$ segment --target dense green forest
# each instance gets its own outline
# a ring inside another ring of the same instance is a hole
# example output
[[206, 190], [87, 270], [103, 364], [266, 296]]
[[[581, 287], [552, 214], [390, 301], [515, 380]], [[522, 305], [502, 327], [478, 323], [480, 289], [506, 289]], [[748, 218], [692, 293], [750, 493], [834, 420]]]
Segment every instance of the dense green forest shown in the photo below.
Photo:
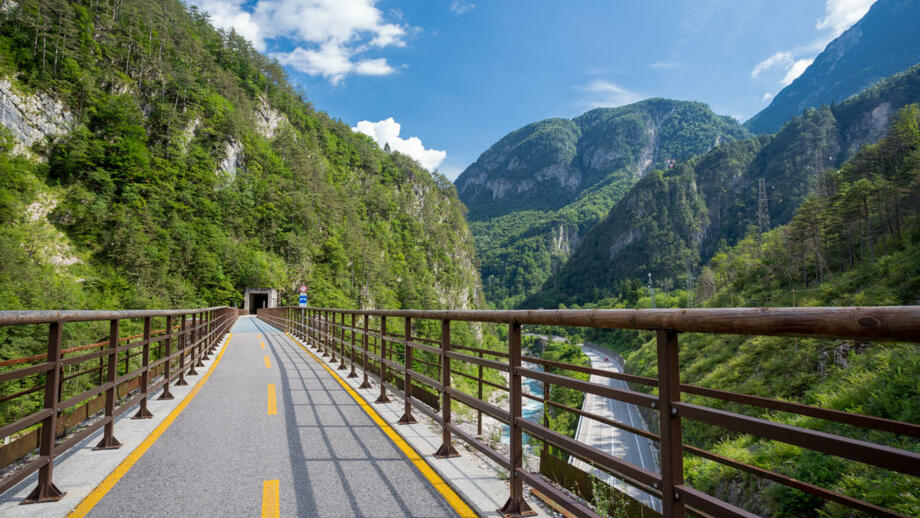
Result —
[[[686, 307], [692, 299], [701, 307], [776, 306], [917, 305], [920, 280], [920, 109], [914, 104], [899, 112], [886, 138], [862, 150], [840, 168], [823, 173], [822, 188], [809, 195], [789, 222], [763, 234], [754, 229], [735, 246], [724, 246], [707, 262], [689, 292], [683, 287], [655, 293], [656, 307]], [[920, 346], [915, 344], [690, 334], [681, 334], [680, 358], [682, 383], [805, 403], [827, 408], [916, 423], [920, 421]], [[684, 442], [914, 516], [920, 513], [920, 482], [915, 478], [774, 442], [688, 422], [684, 424]], [[686, 456], [684, 473], [689, 484], [760, 514], [778, 516], [852, 516], [845, 508], [696, 457]], [[887, 433], [871, 432], [824, 421], [686, 395], [687, 401], [920, 452], [920, 441]], [[656, 344], [650, 332], [583, 330], [569, 337], [571, 342], [586, 339], [623, 353], [630, 373], [657, 376]], [[589, 305], [593, 307], [651, 307], [650, 293], [641, 282], [625, 283], [623, 294]], [[562, 329], [534, 329], [538, 332], [562, 334]], [[632, 389], [648, 390], [635, 384]]]
[[828, 191], [826, 171], [838, 167], [862, 147], [881, 138], [899, 107], [920, 100], [920, 64], [886, 80], [843, 103], [810, 110], [788, 122], [778, 134], [727, 143], [668, 170], [653, 170], [637, 183], [585, 237], [566, 263], [546, 281], [541, 290], [518, 304], [522, 307], [549, 307], [609, 303], [618, 298], [634, 298], [637, 287], [646, 284], [649, 272], [658, 291], [668, 293], [695, 283], [701, 269], [719, 249], [737, 243], [754, 229], [762, 232], [789, 222], [801, 205], [814, 193]]
[[572, 119], [549, 119], [526, 126], [507, 135], [485, 152], [456, 180], [461, 199], [469, 208], [470, 227], [475, 237], [484, 288], [488, 301], [497, 307], [512, 307], [539, 288], [567, 259], [583, 238], [649, 169], [668, 167], [676, 162], [701, 154], [715, 146], [749, 136], [733, 119], [716, 115], [705, 104], [664, 99], [649, 99], [623, 107], [594, 109]]
[[[22, 98], [44, 93], [62, 101], [74, 118], [60, 136], [36, 142], [26, 153], [11, 157], [9, 145], [2, 150], [4, 167], [2, 256], [13, 259], [0, 266], [0, 304], [4, 308], [73, 308], [190, 306], [239, 303], [244, 286], [272, 286], [281, 290], [283, 301], [290, 301], [297, 283], [306, 283], [316, 304], [341, 306], [374, 305], [389, 307], [471, 307], [479, 304], [478, 277], [473, 265], [473, 245], [453, 186], [440, 175], [433, 176], [403, 154], [382, 152], [371, 140], [312, 107], [286, 80], [281, 66], [258, 53], [238, 34], [213, 29], [206, 17], [178, 2], [22, 1], [3, 8], [0, 29], [0, 74]], [[57, 244], [70, 250], [69, 265], [51, 265], [34, 250]], [[43, 223], [57, 243], [30, 238]], [[61, 285], [55, 297], [47, 297], [49, 282]], [[37, 211], [47, 216], [29, 218]]]
[[[920, 285], [920, 111], [915, 104], [900, 111], [886, 139], [865, 148], [839, 170], [826, 172], [822, 189], [808, 197], [790, 222], [761, 236], [755, 234], [714, 256], [701, 277], [698, 290], [708, 307], [740, 306], [917, 304]], [[864, 342], [686, 335], [681, 342], [682, 382], [758, 395], [787, 399], [830, 408], [916, 423], [920, 421], [920, 345]], [[728, 436], [693, 425], [685, 427], [685, 438], [696, 445], [911, 515], [920, 514], [920, 483], [918, 479], [769, 441], [760, 441], [747, 436]], [[745, 496], [742, 502], [756, 512], [777, 515], [811, 515], [820, 510], [831, 515], [849, 515], [841, 508], [787, 488], [761, 485], [761, 497]], [[745, 412], [792, 424], [920, 451], [919, 440], [878, 432], [867, 432], [818, 420], [744, 408]], [[731, 485], [750, 486], [750, 479], [734, 471], [691, 456], [687, 476], [693, 485], [727, 499]], [[655, 347], [650, 341], [626, 357], [633, 371], [655, 375]]]

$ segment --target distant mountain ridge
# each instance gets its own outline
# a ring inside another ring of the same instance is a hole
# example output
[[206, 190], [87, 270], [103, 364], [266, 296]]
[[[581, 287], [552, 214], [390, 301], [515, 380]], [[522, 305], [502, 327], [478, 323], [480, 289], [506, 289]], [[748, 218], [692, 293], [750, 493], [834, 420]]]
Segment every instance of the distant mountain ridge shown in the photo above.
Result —
[[735, 244], [758, 224], [758, 203], [761, 179], [764, 185], [770, 228], [789, 222], [805, 198], [821, 186], [821, 176], [825, 171], [839, 167], [860, 149], [884, 136], [892, 118], [904, 105], [920, 102], [920, 64], [877, 84], [868, 90], [837, 105], [808, 110], [802, 117], [795, 117], [774, 136], [761, 136], [724, 145], [667, 171], [655, 170], [642, 178], [584, 238], [565, 264], [548, 280], [540, 292], [526, 299], [520, 307], [555, 307], [560, 304], [591, 304], [627, 291], [650, 272], [658, 282], [677, 287], [686, 280], [685, 275], [710, 259], [721, 246]]
[[469, 207], [469, 220], [481, 220], [521, 210], [556, 210], [577, 199], [580, 194], [605, 181], [612, 173], [628, 174], [638, 178], [653, 167], [661, 167], [669, 160], [682, 160], [699, 154], [727, 139], [743, 138], [747, 134], [733, 118], [713, 114], [705, 104], [656, 98], [616, 108], [597, 108], [572, 119], [554, 118], [532, 123], [508, 134], [487, 150], [459, 176], [456, 183], [461, 200]]
[[717, 146], [750, 135], [734, 119], [714, 114], [706, 104], [662, 99], [650, 99], [622, 107], [595, 109], [573, 119], [549, 119], [528, 125], [507, 135], [485, 152], [456, 181], [460, 198], [469, 208], [468, 221], [475, 238], [485, 290], [490, 301], [500, 306], [509, 306], [519, 301], [522, 295], [536, 290], [579, 244], [582, 238], [639, 179], [652, 169], [665, 168]]
[[878, 0], [862, 19], [830, 43], [815, 59], [805, 72], [775, 96], [769, 106], [744, 123], [744, 127], [757, 134], [771, 134], [776, 132], [792, 117], [800, 114], [806, 109], [842, 101], [862, 91], [882, 79], [902, 71], [920, 62], [920, 2], [913, 0]]

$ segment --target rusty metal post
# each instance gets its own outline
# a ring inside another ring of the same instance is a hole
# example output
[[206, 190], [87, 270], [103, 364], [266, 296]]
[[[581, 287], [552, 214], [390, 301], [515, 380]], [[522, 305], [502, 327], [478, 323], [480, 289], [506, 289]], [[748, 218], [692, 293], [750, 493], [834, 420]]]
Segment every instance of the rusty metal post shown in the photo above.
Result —
[[[322, 311], [322, 328], [323, 357], [330, 357], [329, 348], [329, 313], [326, 311]], [[334, 356], [332, 356], [332, 360], [335, 360]]]
[[331, 321], [329, 329], [330, 341], [331, 356], [331, 360], [330, 360], [333, 364], [338, 361], [336, 355], [336, 345], [337, 329], [336, 312], [330, 312], [331, 316]]
[[173, 340], [172, 337], [173, 333], [172, 316], [166, 316], [166, 340], [165, 351], [166, 359], [164, 363], [164, 385], [162, 394], [159, 396], [158, 400], [170, 400], [174, 398], [169, 389], [170, 385], [171, 374], [170, 369], [171, 365], [172, 345]]
[[339, 335], [340, 339], [340, 364], [337, 369], [340, 370], [346, 370], [347, 368], [346, 362], [345, 327], [345, 312], [341, 313], [340, 327], [340, 331]]
[[448, 390], [451, 382], [450, 371], [450, 359], [447, 355], [450, 350], [450, 329], [451, 325], [450, 320], [444, 319], [441, 323], [440, 373], [441, 389], [442, 444], [435, 453], [435, 457], [440, 459], [459, 456], [458, 452], [452, 445], [451, 431], [448, 429], [452, 421], [451, 414], [451, 400]]
[[675, 487], [683, 484], [682, 439], [681, 420], [672, 404], [680, 401], [678, 333], [672, 330], [657, 330], [657, 339], [659, 403], [660, 442], [663, 516], [683, 518], [685, 510], [683, 501], [679, 500]]
[[311, 346], [318, 351], [320, 347], [319, 345], [318, 332], [317, 328], [318, 324], [317, 319], [317, 311], [312, 309], [311, 314], [310, 330], [311, 336]]
[[187, 342], [186, 319], [186, 315], [182, 314], [180, 322], [179, 341], [179, 378], [174, 385], [177, 386], [184, 386], [189, 383], [185, 380], [185, 350]]
[[368, 343], [369, 321], [369, 315], [362, 315], [363, 325], [363, 355], [362, 359], [363, 371], [363, 380], [359, 388], [362, 389], [367, 389], [372, 388], [368, 378]]
[[213, 311], [208, 311], [204, 313], [206, 319], [204, 328], [205, 338], [204, 346], [205, 348], [205, 359], [210, 360], [212, 353], [215, 338], [212, 334], [213, 328]]
[[[548, 428], [550, 427], [549, 420], [549, 407], [548, 403], [549, 399], [549, 395], [551, 388], [551, 384], [543, 381], [542, 385], [543, 389], [542, 408], [543, 419], [542, 420], [543, 426]], [[552, 446], [545, 441], [541, 441], [542, 446], [541, 453], [541, 463], [542, 461], [542, 455], [550, 454], [549, 449]]]
[[119, 341], [119, 322], [117, 318], [110, 321], [109, 344], [109, 348], [111, 351], [108, 357], [108, 388], [105, 393], [105, 417], [107, 421], [104, 427], [104, 436], [94, 449], [116, 449], [121, 447], [121, 443], [113, 436], [114, 418], [114, 409], [116, 397], [117, 361], [117, 349]]
[[412, 414], [411, 397], [412, 388], [411, 379], [411, 373], [413, 357], [411, 342], [411, 338], [412, 330], [410, 317], [404, 317], [405, 324], [404, 329], [404, 413], [396, 424], [415, 424], [417, 421]]
[[143, 325], [143, 337], [144, 343], [142, 351], [142, 364], [143, 370], [141, 374], [141, 392], [142, 396], [139, 409], [132, 419], [148, 419], [154, 417], [147, 407], [149, 376], [150, 343], [151, 333], [151, 317], [145, 317]]
[[194, 376], [198, 374], [195, 368], [197, 360], [195, 352], [196, 348], [196, 315], [192, 314], [191, 324], [188, 329], [190, 349], [189, 364], [190, 366], [187, 372], [187, 376]]
[[390, 401], [386, 393], [385, 385], [386, 367], [384, 360], [386, 356], [386, 341], [384, 337], [386, 332], [386, 316], [381, 316], [380, 318], [381, 326], [379, 347], [380, 357], [380, 394], [374, 403], [389, 403]]
[[347, 378], [355, 378], [358, 376], [355, 370], [355, 360], [356, 338], [356, 314], [352, 312], [351, 317], [351, 360], [350, 362], [351, 366], [350, 371]]
[[510, 418], [509, 457], [510, 495], [508, 500], [499, 512], [507, 517], [532, 516], [536, 514], [524, 499], [523, 494], [523, 480], [518, 472], [523, 468], [523, 460], [522, 430], [519, 424], [522, 413], [522, 384], [519, 370], [521, 366], [521, 324], [513, 321], [509, 326], [509, 388]]
[[38, 485], [21, 503], [27, 504], [56, 501], [60, 500], [65, 494], [53, 484], [54, 444], [59, 401], [58, 396], [58, 387], [61, 377], [61, 352], [63, 323], [59, 321], [50, 323], [49, 328], [47, 355], [47, 360], [54, 363], [52, 370], [46, 371], [44, 408], [48, 413], [47, 417], [42, 420], [40, 442], [40, 456], [46, 458], [47, 462], [40, 468], [38, 476]]
[[202, 326], [203, 314], [197, 314], [197, 324], [195, 327], [195, 339], [198, 343], [198, 349], [197, 360], [195, 364], [196, 367], [204, 367], [203, 359], [204, 353], [204, 342]]
[[[480, 401], [483, 400], [483, 367], [480, 363], [478, 366], [477, 382], [478, 386], [477, 391], [477, 397]], [[477, 410], [477, 436], [482, 437], [482, 432], [483, 416], [481, 410]], [[482, 351], [479, 351], [478, 356], [480, 359], [484, 358]]]

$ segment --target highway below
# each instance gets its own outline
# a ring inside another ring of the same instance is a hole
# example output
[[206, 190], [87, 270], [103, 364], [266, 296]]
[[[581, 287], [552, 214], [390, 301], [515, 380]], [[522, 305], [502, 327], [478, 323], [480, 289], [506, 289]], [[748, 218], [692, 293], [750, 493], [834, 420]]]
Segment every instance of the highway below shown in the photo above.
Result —
[[[653, 441], [585, 417], [580, 417], [576, 434], [576, 440], [602, 450], [631, 463], [653, 472], [660, 473], [659, 458], [657, 448]], [[648, 430], [648, 425], [635, 405], [591, 394], [587, 394], [582, 407], [584, 411], [614, 420], [642, 430]], [[610, 484], [657, 511], [661, 511], [660, 499], [594, 468], [580, 460], [572, 459], [571, 463], [580, 469], [593, 473]], [[613, 372], [623, 372], [622, 365], [609, 353], [582, 343], [583, 352], [590, 358], [592, 368]], [[591, 375], [590, 382], [609, 386], [616, 389], [628, 390], [627, 382], [598, 375]]]

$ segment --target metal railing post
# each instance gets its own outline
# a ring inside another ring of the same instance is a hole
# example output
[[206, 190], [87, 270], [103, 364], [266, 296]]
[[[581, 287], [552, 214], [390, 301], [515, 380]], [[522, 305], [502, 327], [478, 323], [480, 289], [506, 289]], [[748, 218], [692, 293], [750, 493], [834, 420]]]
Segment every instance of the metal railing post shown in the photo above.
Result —
[[519, 423], [522, 413], [522, 384], [519, 370], [521, 366], [521, 323], [511, 322], [509, 326], [509, 390], [510, 416], [509, 459], [510, 495], [508, 500], [499, 512], [506, 516], [532, 516], [536, 514], [530, 507], [523, 497], [523, 480], [518, 471], [523, 469], [523, 460], [522, 430]]
[[195, 339], [198, 343], [198, 349], [197, 360], [195, 364], [196, 367], [204, 367], [203, 358], [204, 354], [204, 350], [203, 323], [202, 324], [203, 317], [203, 313], [199, 313], [197, 316], [197, 324], [195, 327]]
[[[323, 310], [321, 316], [322, 314], [322, 335], [321, 339], [323, 344], [323, 350], [322, 357], [330, 357], [329, 348], [329, 315], [328, 311]], [[332, 356], [333, 362], [334, 360], [334, 356]]]
[[190, 327], [188, 328], [190, 349], [189, 364], [189, 368], [187, 372], [187, 376], [194, 376], [198, 374], [195, 368], [196, 366], [196, 316], [193, 312]]
[[347, 368], [346, 362], [345, 339], [345, 313], [341, 312], [340, 329], [339, 335], [340, 341], [340, 364], [337, 369], [340, 370], [346, 370]]
[[351, 337], [351, 352], [350, 371], [346, 378], [355, 378], [358, 376], [355, 370], [355, 360], [356, 338], [356, 314], [352, 312], [351, 317], [351, 329], [350, 333]]
[[411, 379], [411, 374], [413, 355], [411, 343], [411, 336], [412, 330], [410, 317], [404, 317], [405, 324], [404, 329], [404, 413], [397, 423], [402, 425], [409, 424], [415, 424], [417, 421], [412, 414], [411, 396], [412, 388]]
[[39, 470], [37, 487], [21, 502], [25, 504], [58, 501], [66, 494], [53, 484], [54, 446], [59, 399], [58, 394], [58, 388], [61, 378], [61, 348], [63, 323], [59, 321], [49, 323], [49, 330], [47, 354], [47, 360], [54, 363], [52, 370], [46, 371], [44, 408], [49, 414], [41, 421], [40, 456], [46, 458], [46, 462]]
[[380, 337], [380, 345], [379, 349], [380, 355], [380, 394], [374, 403], [389, 403], [390, 401], [386, 393], [385, 385], [386, 367], [384, 360], [386, 356], [386, 341], [384, 338], [386, 331], [386, 316], [381, 316], [380, 319], [381, 324]]
[[151, 317], [145, 317], [143, 325], [143, 336], [144, 344], [142, 350], [142, 364], [143, 370], [141, 374], [141, 392], [142, 396], [140, 402], [140, 407], [136, 414], [131, 419], [148, 419], [154, 417], [147, 407], [149, 376], [150, 343], [151, 333]]
[[678, 333], [672, 330], [657, 330], [657, 339], [660, 439], [661, 457], [662, 497], [663, 517], [684, 517], [684, 502], [679, 499], [675, 487], [683, 484], [682, 441], [681, 420], [672, 404], [680, 401]]
[[362, 357], [363, 373], [363, 380], [359, 388], [362, 389], [367, 389], [372, 388], [368, 378], [368, 343], [369, 321], [369, 315], [362, 315], [363, 325], [363, 353]]
[[[479, 363], [477, 371], [477, 397], [481, 402], [483, 399], [483, 366]], [[477, 436], [482, 437], [483, 414], [481, 410], [477, 409]], [[479, 350], [478, 356], [480, 359], [484, 358], [483, 352]]]
[[448, 390], [450, 386], [450, 357], [447, 355], [450, 349], [450, 329], [451, 325], [450, 320], [444, 319], [441, 323], [440, 373], [441, 389], [442, 443], [435, 453], [435, 457], [440, 459], [459, 456], [459, 454], [452, 444], [451, 432], [449, 428], [451, 421], [451, 400]]
[[186, 315], [180, 315], [179, 348], [179, 379], [173, 384], [176, 386], [184, 386], [189, 383], [185, 380], [185, 358], [187, 339], [186, 319]]
[[117, 318], [110, 321], [109, 344], [110, 351], [108, 359], [108, 378], [107, 382], [108, 388], [105, 393], [105, 418], [107, 421], [104, 427], [104, 436], [94, 449], [116, 449], [121, 447], [121, 443], [113, 436], [114, 418], [114, 409], [116, 397], [117, 363], [117, 349], [119, 341], [119, 322]]
[[164, 363], [164, 382], [163, 391], [157, 400], [170, 400], [174, 398], [169, 389], [170, 385], [171, 375], [170, 369], [171, 365], [172, 345], [173, 341], [172, 336], [173, 334], [172, 315], [166, 317], [166, 340], [165, 351], [166, 359]]

